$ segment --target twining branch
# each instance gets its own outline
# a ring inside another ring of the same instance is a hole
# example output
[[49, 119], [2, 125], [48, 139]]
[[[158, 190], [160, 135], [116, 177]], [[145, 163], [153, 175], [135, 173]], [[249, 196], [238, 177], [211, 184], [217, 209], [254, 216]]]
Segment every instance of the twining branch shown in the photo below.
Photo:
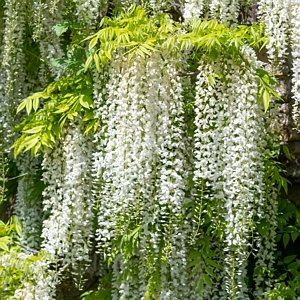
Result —
[[33, 255], [37, 256], [39, 252], [40, 251], [38, 251], [27, 246], [18, 242], [15, 242], [13, 243], [19, 246], [27, 251], [32, 253]]

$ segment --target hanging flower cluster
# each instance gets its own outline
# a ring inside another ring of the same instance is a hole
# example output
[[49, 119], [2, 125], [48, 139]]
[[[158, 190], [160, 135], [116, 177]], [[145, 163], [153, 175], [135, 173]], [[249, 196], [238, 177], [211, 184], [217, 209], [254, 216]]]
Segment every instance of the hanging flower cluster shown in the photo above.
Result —
[[300, 45], [300, 39], [299, 35], [300, 31], [300, 20], [299, 22], [300, 5], [299, 1], [291, 1], [290, 7], [291, 7], [290, 19], [291, 25], [291, 47], [292, 51], [293, 63], [292, 72], [293, 70], [292, 79], [293, 86], [292, 89], [293, 95], [295, 102], [293, 108], [293, 118], [296, 126], [299, 131], [300, 129]]
[[40, 67], [40, 80], [43, 86], [49, 83], [50, 76], [55, 79], [59, 78], [62, 70], [58, 68], [53, 65], [53, 60], [61, 58], [64, 56], [64, 53], [61, 46], [61, 40], [59, 36], [57, 36], [53, 28], [54, 25], [61, 23], [63, 23], [63, 15], [62, 13], [65, 8], [64, 0], [62, 0], [55, 4], [55, 11], [53, 11], [53, 4], [51, 0], [48, 0], [43, 3], [39, 2], [35, 5], [34, 10], [35, 26], [34, 31], [35, 29], [34, 39], [39, 42], [39, 48], [41, 56], [43, 63]]
[[[182, 232], [184, 211], [183, 206], [186, 200], [184, 196], [186, 174], [185, 170], [183, 117], [182, 98], [182, 87], [174, 66], [175, 61], [168, 57], [162, 58], [160, 54], [152, 54], [151, 58], [146, 61], [140, 57], [136, 57], [134, 61], [129, 62], [121, 57], [116, 58], [111, 64], [108, 72], [110, 77], [106, 87], [106, 106], [101, 108], [102, 118], [105, 125], [105, 130], [103, 138], [103, 154], [97, 154], [101, 159], [99, 168], [103, 169], [101, 192], [101, 201], [98, 218], [99, 226], [98, 232], [99, 240], [99, 245], [105, 252], [115, 246], [110, 243], [113, 239], [117, 240], [125, 235], [129, 235], [135, 232], [139, 247], [134, 251], [134, 255], [138, 256], [140, 267], [136, 270], [139, 281], [128, 280], [125, 276], [125, 270], [134, 267], [135, 260], [129, 260], [130, 256], [122, 251], [115, 259], [113, 264], [115, 300], [129, 295], [133, 299], [139, 299], [145, 294], [147, 289], [155, 289], [148, 282], [149, 272], [160, 272], [161, 280], [161, 299], [167, 299], [186, 295], [187, 277], [183, 272], [186, 261], [186, 234], [177, 236], [178, 232]], [[165, 261], [161, 261], [160, 254], [162, 250]], [[160, 244], [165, 239], [164, 245]], [[121, 276], [122, 280], [117, 280]]]
[[0, 74], [0, 95], [1, 99], [0, 114], [0, 130], [2, 138], [0, 144], [4, 143], [2, 148], [8, 151], [12, 141], [12, 129], [17, 123], [15, 116], [15, 111], [19, 101], [27, 94], [25, 93], [27, 85], [26, 80], [24, 60], [24, 54], [22, 48], [26, 21], [25, 18], [24, 3], [22, 2], [12, 0], [5, 2], [4, 19], [5, 20], [4, 25], [3, 43], [1, 46], [1, 52], [0, 59], [1, 63]]
[[21, 173], [21, 178], [19, 181], [17, 194], [16, 198], [15, 209], [16, 214], [22, 222], [23, 226], [23, 243], [28, 246], [34, 249], [39, 249], [40, 245], [40, 233], [42, 226], [43, 215], [41, 201], [39, 201], [39, 197], [37, 181], [39, 181], [39, 177], [37, 173], [39, 169], [40, 163], [39, 158], [31, 158], [29, 154], [24, 155], [18, 159], [18, 168]]
[[269, 1], [265, 0], [259, 2], [259, 13], [261, 17], [261, 21], [265, 24], [266, 32], [269, 36], [269, 42], [266, 46], [268, 50], [269, 59], [282, 68], [284, 68], [283, 63], [286, 62], [287, 58], [291, 50], [292, 60], [292, 81], [293, 85], [292, 87], [293, 97], [295, 102], [293, 106], [293, 119], [297, 129], [299, 129], [300, 110], [299, 82], [299, 30], [300, 26], [299, 21], [299, 12], [300, 10], [298, 1]]
[[81, 133], [79, 124], [71, 123], [69, 127], [64, 133], [64, 138], [59, 147], [46, 153], [43, 162], [43, 179], [47, 186], [43, 193], [44, 197], [43, 206], [45, 211], [48, 216], [43, 223], [43, 231], [41, 236], [43, 239], [42, 248], [52, 255], [63, 267], [70, 265], [75, 274], [80, 276], [85, 264], [90, 260], [89, 255], [91, 243], [91, 238], [93, 234], [93, 197], [91, 193], [90, 159], [92, 148], [91, 144], [88, 138]]
[[231, 1], [223, 0], [212, 0], [208, 1], [200, 0], [188, 0], [184, 2], [184, 6], [183, 15], [185, 19], [198, 18], [202, 16], [205, 12], [209, 12], [211, 18], [216, 19], [224, 24], [229, 23], [237, 24], [238, 16], [240, 10], [240, 6], [242, 1], [238, 0]]
[[288, 53], [289, 41], [290, 15], [290, 11], [294, 9], [290, 4], [290, 1], [279, 0], [279, 1], [263, 0], [259, 2], [259, 13], [261, 20], [264, 24], [266, 33], [269, 37], [269, 42], [266, 46], [268, 51], [269, 59], [276, 64], [281, 64], [286, 58]]
[[206, 1], [200, 0], [187, 0], [184, 5], [184, 11], [183, 15], [184, 19], [186, 19], [199, 18], [202, 14], [204, 7], [204, 2]]
[[[212, 223], [213, 229], [224, 230], [224, 238], [219, 249], [224, 249], [225, 258], [223, 264], [224, 269], [220, 277], [223, 282], [218, 292], [222, 300], [237, 296], [246, 300], [247, 287], [244, 280], [246, 274], [247, 260], [255, 216], [267, 218], [271, 225], [268, 245], [264, 245], [263, 251], [267, 251], [273, 257], [276, 222], [272, 212], [276, 215], [276, 202], [274, 198], [269, 199], [264, 183], [264, 167], [262, 150], [266, 145], [265, 139], [267, 135], [261, 108], [256, 102], [257, 80], [253, 66], [257, 65], [252, 53], [245, 49], [245, 57], [252, 62], [250, 70], [245, 62], [238, 64], [228, 59], [217, 61], [212, 66], [200, 65], [197, 86], [196, 104], [195, 161], [196, 168], [194, 178], [200, 195], [199, 202], [203, 209], [213, 209]], [[219, 73], [224, 70], [227, 78], [216, 78], [213, 85], [209, 79]], [[270, 256], [257, 256], [259, 263], [268, 261]]]
[[[25, 156], [15, 162], [21, 174], [15, 208], [24, 226], [23, 247], [41, 248], [51, 255], [51, 259], [38, 260], [31, 265], [32, 277], [16, 292], [12, 299], [55, 299], [56, 287], [66, 278], [73, 278], [79, 290], [84, 286], [87, 273], [91, 268], [97, 277], [110, 272], [111, 278], [108, 283], [99, 282], [99, 287], [110, 286], [112, 299], [158, 299], [162, 300], [201, 299], [250, 299], [246, 281], [248, 258], [251, 252], [257, 268], [271, 270], [274, 262], [276, 215], [276, 193], [266, 171], [265, 160], [268, 135], [263, 114], [263, 106], [256, 102], [259, 80], [256, 69], [261, 67], [250, 47], [236, 48], [227, 45], [225, 39], [233, 32], [218, 23], [205, 23], [206, 28], [199, 26], [198, 36], [192, 32], [180, 35], [188, 27], [186, 22], [181, 26], [165, 15], [150, 23], [145, 11], [139, 8], [124, 22], [118, 20], [110, 27], [110, 19], [103, 25], [110, 40], [106, 44], [105, 35], [95, 34], [95, 43], [91, 42], [87, 53], [89, 62], [98, 71], [81, 68], [56, 84], [55, 101], [33, 98], [26, 105], [29, 124], [34, 110], [41, 112], [33, 128], [23, 127], [23, 133], [33, 133], [40, 144], [44, 140], [37, 133], [42, 131], [52, 143], [43, 155], [43, 162]], [[63, 22], [64, 9], [71, 10], [83, 27], [81, 32], [93, 30], [110, 4], [129, 6], [129, 1], [71, 1], [47, 0], [34, 3], [36, 38], [42, 61], [39, 83], [46, 84], [50, 77], [57, 79], [63, 74], [50, 63], [55, 59], [62, 58], [64, 53], [60, 38], [54, 33], [53, 26]], [[14, 121], [13, 116], [17, 102], [27, 94], [31, 84], [22, 86], [22, 82], [31, 82], [24, 71], [22, 46], [25, 24], [20, 2], [6, 0], [4, 45], [1, 53], [0, 96], [3, 103], [0, 107], [0, 116], [1, 150], [11, 144], [10, 135]], [[241, 1], [213, 1], [187, 0], [184, 4], [184, 19], [200, 18], [204, 12], [223, 23], [236, 24]], [[262, 299], [266, 291], [272, 289], [272, 281], [261, 272], [255, 280], [254, 295]], [[149, 6], [152, 16], [170, 7], [172, 1], [150, 1], [140, 1]], [[295, 99], [298, 94], [298, 38], [294, 36], [293, 40]], [[276, 22], [287, 24], [279, 16], [278, 10], [283, 1], [270, 6], [270, 1], [261, 2], [261, 15], [267, 20], [268, 6], [275, 10]], [[31, 194], [42, 170], [43, 185], [42, 201], [36, 203]], [[294, 35], [298, 32], [297, 14], [300, 9], [297, 4], [292, 20]], [[220, 47], [233, 49], [231, 54], [220, 57]], [[178, 34], [178, 41], [166, 47], [168, 35], [173, 37]], [[8, 266], [9, 256], [0, 255], [0, 262]], [[61, 126], [49, 123], [54, 114]], [[134, 31], [133, 25], [140, 24], [146, 30]], [[11, 13], [15, 12], [20, 25], [18, 29]], [[32, 136], [28, 135], [29, 144], [23, 149], [29, 150]], [[190, 54], [194, 44], [200, 49]], [[219, 24], [218, 35], [212, 29]], [[288, 28], [282, 27], [282, 38]], [[59, 102], [59, 109], [50, 107]], [[201, 44], [210, 39], [203, 48]], [[70, 91], [76, 85], [75, 93]], [[261, 227], [267, 228], [262, 234]]]
[[72, 2], [76, 5], [76, 13], [78, 20], [84, 24], [85, 24], [86, 28], [83, 30], [87, 30], [89, 34], [88, 30], [92, 30], [96, 28], [97, 22], [102, 15], [101, 15], [103, 11], [107, 10], [109, 5], [109, 1], [107, 0], [103, 0], [99, 1], [91, 0], [86, 1], [84, 0], [76, 0]]
[[212, 0], [210, 4], [210, 11], [211, 17], [221, 21], [220, 22], [224, 24], [229, 23], [237, 23], [238, 16], [240, 5], [239, 0], [234, 0], [230, 1], [224, 0]]

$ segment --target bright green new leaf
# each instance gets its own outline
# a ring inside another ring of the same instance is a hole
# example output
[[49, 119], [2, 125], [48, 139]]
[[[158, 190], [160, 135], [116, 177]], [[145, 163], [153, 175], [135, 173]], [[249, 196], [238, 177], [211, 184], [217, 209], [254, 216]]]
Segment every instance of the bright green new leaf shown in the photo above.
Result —
[[100, 67], [100, 59], [98, 53], [99, 52], [95, 52], [93, 56], [95, 65], [98, 72], [100, 72], [101, 68]]
[[79, 100], [80, 104], [84, 107], [88, 109], [91, 107], [92, 101], [91, 103], [91, 98], [89, 96], [85, 95], [80, 95]]
[[208, 80], [209, 84], [213, 87], [215, 84], [216, 83], [215, 80], [214, 76], [211, 74], [208, 75]]
[[150, 300], [150, 293], [148, 289], [145, 294], [145, 300]]
[[23, 151], [25, 152], [29, 150], [33, 147], [39, 142], [40, 138], [40, 136], [36, 134], [33, 135], [26, 138], [25, 139], [24, 143], [25, 149]]
[[269, 106], [270, 99], [270, 95], [267, 89], [265, 89], [263, 93], [263, 97], [262, 98], [265, 112], [266, 110], [267, 112], [267, 110]]
[[26, 105], [26, 110], [28, 115], [29, 115], [32, 109], [32, 102], [30, 98], [27, 98]]
[[98, 37], [97, 36], [93, 38], [92, 38], [89, 44], [89, 50], [90, 50], [96, 45], [98, 41]]
[[27, 98], [23, 100], [20, 104], [17, 109], [17, 113], [18, 113], [25, 108], [27, 102]]
[[8, 246], [11, 242], [11, 237], [7, 236], [2, 236], [4, 237], [0, 237], [0, 249], [4, 250], [5, 251], [9, 251], [9, 247]]
[[34, 127], [33, 128], [22, 131], [22, 132], [30, 134], [37, 133], [41, 131], [47, 126], [45, 125], [42, 125]]
[[34, 111], [38, 111], [37, 110], [39, 106], [39, 98], [37, 97], [36, 96], [33, 100], [33, 107]]
[[69, 22], [67, 21], [62, 22], [64, 23], [57, 24], [52, 27], [55, 32], [57, 36], [61, 36], [63, 33], [67, 32], [67, 31], [69, 28]]
[[93, 60], [93, 56], [91, 54], [86, 61], [84, 67], [84, 69], [85, 73], [88, 69], [90, 65]]

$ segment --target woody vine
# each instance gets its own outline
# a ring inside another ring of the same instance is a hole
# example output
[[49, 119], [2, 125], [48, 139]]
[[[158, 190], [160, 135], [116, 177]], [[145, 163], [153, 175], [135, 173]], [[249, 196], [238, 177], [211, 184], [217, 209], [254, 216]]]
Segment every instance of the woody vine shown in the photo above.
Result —
[[[143, 1], [134, 5], [129, 1], [3, 1], [1, 24], [0, 126], [1, 174], [1, 210], [13, 205], [13, 216], [9, 221], [0, 223], [0, 296], [4, 299], [280, 299], [295, 299], [300, 292], [299, 279], [300, 258], [298, 254], [285, 252], [297, 239], [300, 232], [300, 216], [292, 204], [280, 197], [280, 190], [288, 191], [288, 182], [284, 177], [284, 169], [276, 160], [280, 150], [280, 138], [271, 116], [281, 98], [276, 91], [275, 70], [283, 66], [290, 49], [293, 60], [294, 123], [297, 128], [299, 122], [298, 27], [297, 19], [300, 3], [291, 0], [287, 7], [280, 1], [258, 1], [260, 22], [250, 25], [239, 25], [239, 10], [250, 8], [253, 1]], [[258, 61], [257, 54], [265, 47], [269, 54], [269, 64]], [[284, 21], [281, 13], [286, 13], [291, 21]], [[290, 158], [287, 148], [283, 147], [286, 157]]]

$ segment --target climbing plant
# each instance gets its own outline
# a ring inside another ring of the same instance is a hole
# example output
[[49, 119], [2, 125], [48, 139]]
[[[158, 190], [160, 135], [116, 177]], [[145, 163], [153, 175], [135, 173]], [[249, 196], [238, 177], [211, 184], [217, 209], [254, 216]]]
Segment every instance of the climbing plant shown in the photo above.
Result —
[[[288, 50], [279, 47], [277, 34], [266, 16], [272, 8], [280, 20], [278, 7], [265, 0], [258, 3], [261, 22], [249, 25], [239, 24], [239, 10], [251, 7], [252, 1], [160, 1], [94, 1], [19, 1], [4, 1], [1, 32], [0, 119], [1, 180], [0, 205], [13, 202], [15, 218], [1, 225], [0, 250], [0, 279], [3, 284], [0, 294], [3, 299], [274, 299], [297, 296], [300, 261], [299, 254], [288, 252], [300, 233], [299, 216], [292, 205], [279, 198], [281, 188], [288, 194], [288, 183], [282, 166], [276, 160], [280, 151], [279, 136], [267, 113], [281, 98], [276, 91], [274, 69], [280, 67]], [[273, 68], [258, 60], [257, 54], [266, 46]], [[284, 154], [290, 159], [288, 149], [283, 147]], [[299, 45], [293, 36], [291, 45]], [[289, 37], [285, 26], [280, 29]]]

